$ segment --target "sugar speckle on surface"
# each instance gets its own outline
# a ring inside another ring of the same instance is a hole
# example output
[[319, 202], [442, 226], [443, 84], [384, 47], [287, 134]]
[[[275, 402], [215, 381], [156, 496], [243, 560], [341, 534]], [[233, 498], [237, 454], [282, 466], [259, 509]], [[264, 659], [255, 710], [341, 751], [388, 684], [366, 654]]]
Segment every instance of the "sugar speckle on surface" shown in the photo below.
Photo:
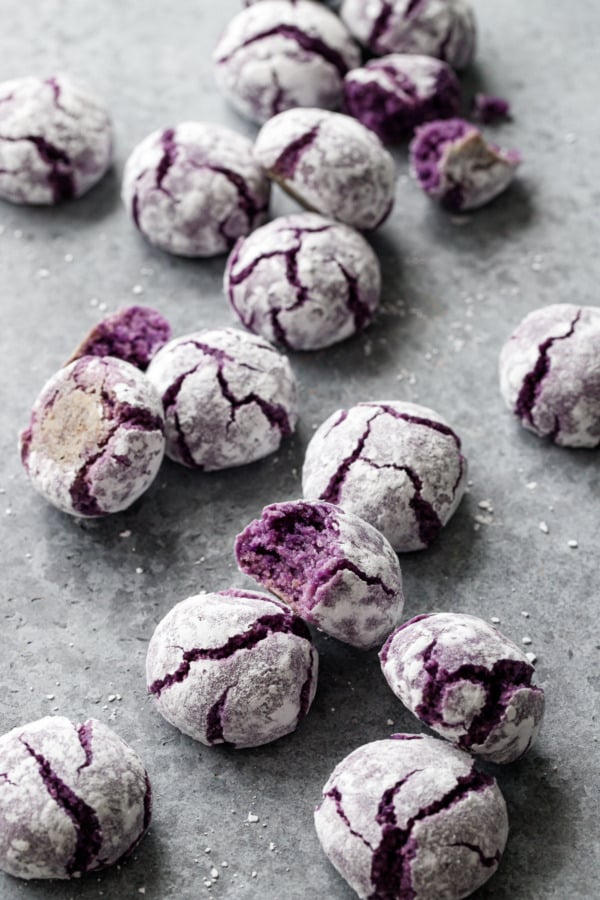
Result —
[[549, 528], [546, 522], [542, 520], [539, 524], [539, 530], [545, 534], [549, 534]]
[[572, 549], [576, 549], [579, 545], [577, 540], [572, 539], [568, 541], [568, 547]]

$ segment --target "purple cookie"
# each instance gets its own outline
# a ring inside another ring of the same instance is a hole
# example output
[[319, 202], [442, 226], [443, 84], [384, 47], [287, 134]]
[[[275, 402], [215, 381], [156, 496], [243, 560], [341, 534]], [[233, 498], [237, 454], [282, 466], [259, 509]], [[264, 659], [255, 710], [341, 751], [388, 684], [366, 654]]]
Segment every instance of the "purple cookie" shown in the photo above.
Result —
[[492, 200], [508, 187], [522, 158], [517, 151], [503, 149], [486, 141], [479, 129], [464, 120], [457, 118], [430, 122], [418, 128], [410, 147], [411, 174], [415, 177], [424, 191], [452, 212], [478, 208]]
[[111, 164], [113, 152], [113, 131], [110, 115], [102, 103], [86, 89], [64, 75], [44, 79], [32, 77], [17, 78], [0, 84], [0, 197], [19, 204], [51, 205], [83, 194], [100, 180]]
[[400, 566], [392, 547], [382, 534], [360, 518], [328, 503], [297, 501], [270, 505], [264, 509], [260, 518], [250, 523], [236, 539], [235, 552], [240, 569], [277, 595], [304, 619], [333, 637], [362, 649], [380, 646], [400, 618], [404, 601]]
[[381, 280], [379, 263], [371, 247], [359, 233], [347, 226], [311, 213], [302, 213], [276, 219], [259, 229], [247, 238], [239, 241], [229, 258], [225, 275], [224, 288], [234, 312], [245, 327], [282, 346], [298, 350], [312, 350], [327, 347], [365, 328], [370, 322], [379, 303]]
[[558, 445], [579, 448], [592, 448], [600, 445], [600, 308], [570, 304], [554, 304], [533, 311], [525, 317], [502, 348], [500, 359], [500, 389], [506, 404], [517, 416], [524, 427], [543, 437], [548, 437]]
[[315, 826], [323, 849], [337, 870], [363, 900], [459, 900], [469, 895], [490, 878], [498, 867], [508, 836], [508, 820], [505, 802], [494, 778], [476, 770], [469, 755], [435, 738], [412, 734], [395, 734], [390, 739], [376, 741], [359, 747], [337, 766], [323, 788], [323, 799], [315, 814]]
[[78, 726], [62, 716], [49, 716], [16, 728], [0, 737], [0, 868], [14, 876], [25, 879], [69, 879], [113, 865], [131, 853], [144, 835], [150, 823], [152, 804], [151, 786], [147, 773], [139, 757], [115, 732], [94, 718]]
[[421, 54], [442, 59], [458, 70], [466, 67], [475, 55], [476, 29], [473, 10], [465, 0], [367, 0], [343, 0], [340, 15], [352, 34], [364, 45], [377, 55], [395, 52]]
[[330, 217], [360, 230], [369, 230], [378, 227], [387, 217], [393, 207], [396, 175], [394, 160], [374, 134], [357, 121], [345, 115], [316, 109], [292, 109], [277, 115], [264, 125], [258, 135], [254, 149], [255, 157], [270, 177], [296, 200], [308, 209]]
[[112, 356], [127, 362], [144, 372], [155, 353], [170, 339], [171, 331], [169, 323], [160, 313], [149, 307], [134, 306], [124, 308], [109, 316], [93, 327], [72, 355], [68, 362], [72, 362], [84, 356]]
[[157, 353], [147, 370], [147, 376], [162, 397], [166, 420], [166, 453], [172, 459], [187, 466], [211, 471], [242, 465], [255, 461], [277, 450], [282, 439], [293, 432], [297, 417], [296, 382], [288, 360], [261, 338], [230, 328], [201, 331], [173, 340]]
[[136, 226], [149, 242], [173, 254], [191, 257], [208, 257], [228, 251], [238, 238], [247, 234], [266, 219], [269, 204], [270, 184], [252, 157], [252, 145], [247, 138], [221, 125], [203, 122], [184, 122], [174, 128], [153, 132], [134, 148], [126, 164], [122, 188], [122, 199]]
[[376, 133], [384, 143], [395, 143], [410, 137], [417, 126], [432, 119], [443, 119], [457, 115], [460, 109], [461, 93], [460, 83], [450, 65], [428, 56], [404, 54], [394, 54], [378, 59], [372, 59], [363, 67], [349, 72], [344, 81], [345, 110]]
[[29, 426], [20, 435], [22, 462], [33, 485], [48, 501], [63, 511], [75, 516], [96, 517], [126, 509], [149, 487], [158, 472], [165, 449], [165, 425], [161, 401], [154, 388], [142, 373], [130, 364], [115, 358], [85, 356], [59, 370], [44, 386], [33, 407]]
[[395, 695], [423, 722], [448, 740], [488, 761], [501, 764], [513, 762], [525, 754], [537, 737], [544, 713], [544, 691], [531, 685], [534, 668], [520, 648], [483, 620], [469, 615], [453, 613], [419, 615], [400, 626], [390, 637], [380, 653], [383, 674]]
[[308, 499], [319, 499], [336, 504], [366, 520], [385, 535], [398, 553], [427, 548], [451, 517], [460, 503], [466, 484], [467, 467], [458, 436], [437, 413], [428, 408], [408, 402], [362, 402], [347, 410], [337, 410], [318, 428], [307, 447], [302, 476], [304, 496]]
[[261, 123], [280, 112], [297, 106], [336, 109], [341, 105], [343, 78], [349, 70], [360, 64], [360, 51], [344, 24], [333, 12], [308, 0], [266, 0], [240, 12], [229, 22], [213, 55], [217, 84], [238, 111], [254, 121]]
[[226, 743], [238, 748], [258, 746], [275, 740], [293, 731], [308, 712], [316, 691], [318, 660], [307, 626], [282, 603], [260, 593], [231, 589], [224, 591], [191, 597], [176, 605], [157, 626], [148, 647], [146, 671], [149, 692], [154, 696], [160, 713], [185, 734], [209, 746]]

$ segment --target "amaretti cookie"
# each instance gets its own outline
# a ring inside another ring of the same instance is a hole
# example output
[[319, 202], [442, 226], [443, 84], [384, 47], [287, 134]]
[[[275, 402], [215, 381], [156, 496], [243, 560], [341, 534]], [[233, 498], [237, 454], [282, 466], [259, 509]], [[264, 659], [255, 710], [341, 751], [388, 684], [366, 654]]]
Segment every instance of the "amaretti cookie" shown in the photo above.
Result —
[[323, 799], [315, 814], [315, 826], [323, 849], [337, 870], [362, 900], [461, 900], [485, 883], [497, 869], [507, 840], [508, 820], [505, 802], [494, 778], [478, 771], [469, 755], [435, 738], [413, 734], [395, 734], [389, 739], [372, 742], [356, 749], [337, 766], [323, 788]]
[[58, 371], [44, 386], [33, 407], [29, 426], [19, 435], [22, 462], [34, 488], [56, 507], [74, 516], [97, 517], [126, 509], [149, 487], [158, 472], [165, 449], [165, 425], [161, 400], [153, 386], [137, 368], [117, 358], [85, 356]]
[[133, 150], [125, 166], [122, 189], [122, 199], [136, 227], [151, 243], [173, 254], [191, 257], [208, 257], [228, 251], [239, 237], [246, 234], [266, 220], [270, 194], [270, 183], [252, 157], [252, 145], [247, 138], [223, 126], [212, 123], [191, 121], [151, 133]]
[[84, 356], [112, 356], [123, 360], [144, 371], [155, 354], [170, 339], [171, 331], [169, 323], [160, 313], [150, 307], [130, 306], [119, 310], [108, 316], [92, 328], [72, 355], [69, 363]]
[[336, 109], [341, 105], [343, 78], [349, 70], [360, 64], [360, 51], [346, 27], [336, 15], [325, 7], [308, 0], [264, 0], [237, 14], [228, 24], [213, 54], [216, 81], [229, 100], [241, 113], [254, 121], [261, 123], [280, 112], [296, 106]]
[[419, 615], [400, 626], [390, 637], [380, 653], [383, 674], [395, 695], [425, 724], [460, 747], [494, 763], [510, 763], [524, 755], [535, 741], [541, 725], [544, 709], [544, 691], [531, 684], [534, 668], [520, 648], [483, 620], [470, 615], [455, 613]]
[[282, 603], [260, 593], [231, 589], [192, 597], [177, 604], [158, 625], [149, 644], [146, 665], [148, 689], [163, 716], [184, 733], [209, 746], [226, 743], [238, 748], [258, 746], [275, 740], [293, 731], [308, 712], [316, 691], [318, 658], [306, 624]]
[[0, 868], [14, 876], [25, 879], [69, 879], [113, 865], [131, 853], [145, 834], [151, 820], [152, 796], [148, 775], [140, 758], [114, 731], [94, 718], [78, 725], [61, 716], [49, 716], [15, 728], [0, 738]]
[[237, 536], [235, 544], [236, 558], [241, 569], [279, 597], [304, 619], [330, 635], [363, 650], [379, 646], [399, 620], [403, 605], [401, 570], [395, 552], [384, 536], [362, 519], [333, 505], [322, 502], [293, 501], [270, 505]]
[[263, 226], [248, 237], [239, 241], [229, 258], [225, 274], [224, 287], [234, 313], [245, 327], [282, 346], [298, 350], [311, 350], [323, 348], [345, 339], [369, 324], [379, 303], [381, 279], [379, 263], [371, 247], [359, 233], [350, 227], [315, 214], [305, 213], [278, 218]]
[[420, 405], [397, 401], [377, 402], [363, 402], [349, 409], [336, 411], [318, 428], [307, 446], [302, 476], [304, 498], [334, 503], [366, 520], [383, 533], [398, 553], [427, 548], [457, 509], [465, 489], [467, 468], [459, 437], [438, 413]]
[[295, 199], [308, 209], [330, 217], [360, 230], [369, 230], [378, 227], [388, 216], [393, 206], [396, 176], [394, 161], [374, 133], [355, 120], [342, 114], [316, 109], [291, 109], [269, 120], [258, 134], [254, 149], [255, 157], [267, 174]]
[[65, 75], [57, 75], [51, 78], [23, 77], [0, 83], [0, 197], [19, 204], [52, 205], [83, 194], [99, 181], [109, 168], [113, 154], [113, 128], [108, 110], [94, 95]]
[[297, 417], [296, 382], [289, 361], [264, 339], [231, 328], [200, 331], [172, 340], [155, 355], [147, 371], [147, 376], [162, 398], [166, 420], [166, 453], [172, 459], [187, 466], [211, 471], [250, 463], [275, 451], [282, 440], [293, 432]]
[[524, 427], [542, 437], [548, 437], [558, 445], [577, 448], [591, 448], [600, 445], [600, 308], [570, 304], [553, 304], [530, 312], [517, 327], [502, 349], [500, 356], [500, 389], [507, 407], [512, 410]]

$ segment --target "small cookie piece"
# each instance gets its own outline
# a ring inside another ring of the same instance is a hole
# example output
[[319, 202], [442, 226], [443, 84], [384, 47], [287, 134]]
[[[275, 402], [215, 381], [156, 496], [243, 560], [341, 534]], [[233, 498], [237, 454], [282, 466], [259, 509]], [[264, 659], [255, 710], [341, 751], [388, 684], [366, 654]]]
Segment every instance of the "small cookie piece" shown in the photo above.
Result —
[[147, 376], [162, 397], [166, 420], [166, 453], [173, 460], [189, 467], [212, 471], [251, 463], [275, 451], [282, 440], [293, 432], [297, 417], [296, 382], [288, 360], [263, 339], [231, 328], [200, 331], [172, 340], [155, 355], [147, 371]]
[[280, 345], [297, 350], [313, 350], [323, 348], [345, 339], [369, 325], [379, 302], [381, 279], [379, 263], [371, 247], [359, 233], [347, 226], [311, 213], [303, 213], [275, 219], [238, 243], [229, 258], [225, 274], [224, 289], [234, 312], [245, 327]]
[[236, 748], [255, 747], [275, 740], [293, 731], [308, 712], [316, 691], [318, 660], [307, 626], [283, 604], [263, 594], [230, 588], [224, 591], [191, 597], [177, 604], [158, 625], [149, 644], [147, 655], [147, 684], [161, 714], [181, 731], [208, 746], [226, 743]]
[[92, 328], [69, 359], [69, 363], [85, 356], [111, 356], [123, 360], [144, 371], [155, 354], [170, 339], [171, 331], [169, 323], [162, 315], [152, 308], [139, 306], [131, 306], [117, 311], [104, 319]]
[[149, 242], [168, 252], [187, 257], [208, 257], [228, 251], [239, 237], [246, 234], [266, 220], [270, 194], [270, 184], [252, 157], [252, 145], [247, 138], [223, 126], [205, 122], [184, 122], [175, 127], [153, 132], [134, 149], [126, 163], [123, 180], [122, 199], [136, 226]]
[[459, 438], [439, 414], [426, 407], [411, 403], [394, 401], [378, 402], [363, 402], [349, 409], [336, 411], [318, 428], [307, 446], [302, 476], [303, 492], [306, 499], [319, 499], [336, 504], [364, 519], [384, 534], [398, 553], [427, 548], [457, 509], [465, 489], [467, 469]]
[[511, 115], [510, 103], [506, 99], [492, 95], [487, 95], [483, 93], [477, 93], [474, 98], [473, 103], [472, 116], [475, 120], [485, 124], [492, 124], [502, 120], [510, 119]]
[[479, 129], [462, 119], [455, 118], [430, 122], [418, 128], [410, 147], [411, 173], [425, 192], [451, 211], [460, 211], [478, 208], [491, 201], [508, 187], [522, 158], [518, 151], [502, 149], [486, 141]]
[[341, 105], [343, 78], [349, 70], [360, 64], [360, 51], [347, 29], [338, 17], [328, 9], [309, 0], [265, 0], [236, 15], [228, 24], [213, 54], [217, 84], [237, 110], [255, 122], [262, 123], [278, 113], [297, 106], [336, 109]]
[[497, 869], [507, 840], [508, 824], [506, 804], [494, 778], [476, 770], [469, 755], [435, 738], [413, 734], [394, 734], [390, 739], [377, 741], [361, 746], [339, 763], [323, 788], [323, 799], [315, 814], [315, 826], [323, 849], [331, 862], [360, 898], [384, 898], [388, 900], [459, 900], [469, 895], [488, 880]]
[[525, 317], [502, 348], [499, 364], [501, 393], [508, 408], [512, 410], [524, 427], [541, 437], [548, 437], [557, 445], [578, 448], [594, 448], [600, 444], [600, 308], [567, 304], [553, 304], [533, 311]]
[[87, 89], [61, 74], [50, 78], [24, 77], [0, 83], [0, 197], [19, 204], [52, 205], [83, 194], [99, 181], [111, 165], [113, 154], [113, 130], [110, 115], [104, 105]]
[[78, 725], [61, 716], [49, 716], [14, 729], [0, 737], [0, 868], [13, 876], [25, 879], [69, 879], [100, 870], [121, 861], [136, 848], [150, 824], [152, 805], [151, 785], [146, 771], [138, 755], [111, 729], [95, 718]]
[[375, 135], [357, 121], [342, 114], [315, 109], [292, 109], [275, 116], [263, 126], [257, 137], [254, 150], [255, 157], [268, 175], [296, 200], [308, 209], [333, 218], [359, 230], [375, 229], [387, 218], [393, 206], [396, 176], [394, 160]]
[[414, 715], [445, 738], [490, 762], [502, 764], [514, 762], [527, 752], [539, 734], [544, 710], [544, 691], [531, 684], [534, 668], [519, 647], [482, 619], [467, 614], [442, 613], [417, 616], [400, 626], [389, 638], [380, 653], [382, 671], [392, 691]]
[[128, 363], [112, 357], [85, 356], [58, 371], [44, 386], [32, 409], [30, 424], [19, 436], [22, 462], [34, 488], [56, 507], [74, 516], [97, 517], [126, 509], [149, 487], [158, 472], [165, 449], [165, 425], [161, 401], [154, 388], [140, 371]]

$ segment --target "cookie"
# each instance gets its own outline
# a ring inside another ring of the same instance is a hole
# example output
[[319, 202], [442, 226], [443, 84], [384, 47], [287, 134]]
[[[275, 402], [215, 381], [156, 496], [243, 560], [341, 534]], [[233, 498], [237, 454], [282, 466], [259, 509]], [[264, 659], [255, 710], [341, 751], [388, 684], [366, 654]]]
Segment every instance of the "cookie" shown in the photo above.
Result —
[[152, 308], [139, 306], [133, 306], [121, 309], [105, 318], [92, 328], [72, 355], [68, 362], [72, 362], [84, 356], [112, 356], [127, 362], [143, 371], [147, 368], [152, 357], [169, 340], [171, 333], [170, 325], [162, 315]]

